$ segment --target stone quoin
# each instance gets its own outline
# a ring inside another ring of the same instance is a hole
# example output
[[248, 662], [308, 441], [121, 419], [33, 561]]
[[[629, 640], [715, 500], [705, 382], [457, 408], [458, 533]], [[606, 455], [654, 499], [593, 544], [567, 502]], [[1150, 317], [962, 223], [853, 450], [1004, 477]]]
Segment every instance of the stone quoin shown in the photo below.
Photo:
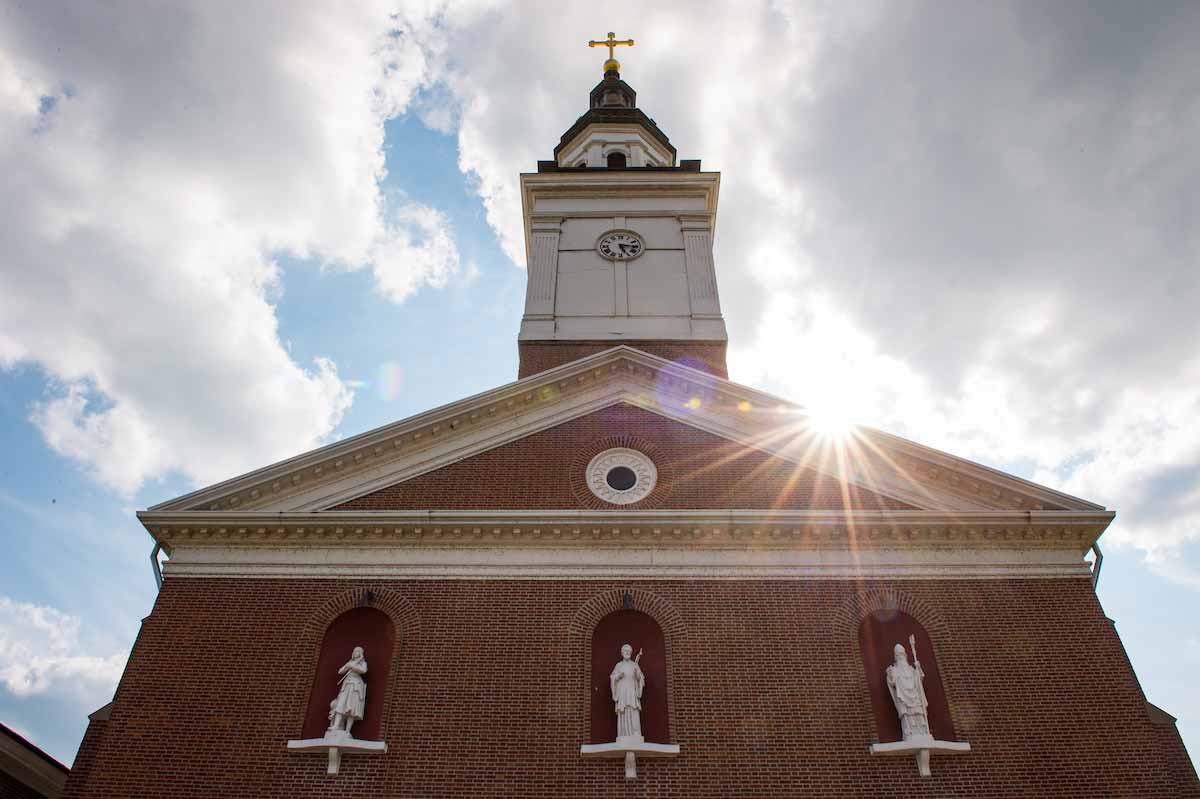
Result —
[[137, 515], [167, 557], [155, 606], [145, 619], [111, 704], [93, 715], [63, 794], [68, 797], [589, 796], [745, 796], [1200, 797], [1200, 784], [1171, 717], [1146, 701], [1114, 626], [1099, 604], [1087, 555], [1115, 516], [1105, 507], [877, 430], [859, 427], [840, 438], [821, 432], [802, 405], [728, 380], [726, 332], [713, 253], [721, 175], [683, 159], [622, 78], [613, 48], [635, 44], [609, 34], [602, 78], [547, 160], [520, 178], [529, 283], [516, 340], [520, 365], [516, 381], [161, 503]]

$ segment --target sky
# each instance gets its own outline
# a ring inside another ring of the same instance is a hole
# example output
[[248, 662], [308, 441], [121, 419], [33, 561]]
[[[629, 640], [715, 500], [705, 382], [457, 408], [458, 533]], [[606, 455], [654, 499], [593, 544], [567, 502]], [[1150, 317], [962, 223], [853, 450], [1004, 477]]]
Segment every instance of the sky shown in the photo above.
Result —
[[0, 0], [0, 402], [0, 719], [69, 765], [91, 712], [109, 701], [141, 620], [154, 603], [149, 537], [133, 512], [198, 487], [513, 380], [525, 278], [518, 173], [534, 170], [585, 107], [605, 53], [585, 47], [611, 30], [637, 44], [619, 52], [623, 76], [680, 152], [723, 174], [715, 253], [734, 379], [1115, 508], [1098, 592], [1150, 700], [1174, 715], [1195, 759], [1200, 744], [1200, 474], [1200, 80], [1200, 3], [1040, 2], [555, 3], [331, 2], [79, 3]]

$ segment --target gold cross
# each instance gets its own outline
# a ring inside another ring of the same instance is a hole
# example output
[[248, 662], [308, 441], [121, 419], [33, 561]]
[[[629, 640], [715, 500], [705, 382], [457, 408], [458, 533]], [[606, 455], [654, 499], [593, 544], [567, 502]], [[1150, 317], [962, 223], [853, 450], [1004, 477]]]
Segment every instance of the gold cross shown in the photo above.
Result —
[[608, 32], [607, 36], [607, 40], [598, 41], [594, 40], [589, 40], [588, 47], [603, 46], [607, 46], [609, 50], [609, 60], [614, 60], [614, 48], [617, 46], [634, 46], [634, 39], [620, 40], [616, 40], [614, 32]]

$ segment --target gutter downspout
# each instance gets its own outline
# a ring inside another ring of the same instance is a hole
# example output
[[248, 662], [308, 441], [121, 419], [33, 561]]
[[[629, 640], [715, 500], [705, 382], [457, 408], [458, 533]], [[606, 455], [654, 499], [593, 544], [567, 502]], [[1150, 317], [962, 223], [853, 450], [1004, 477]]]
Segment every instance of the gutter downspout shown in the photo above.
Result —
[[1095, 590], [1098, 584], [1103, 559], [1103, 555], [1097, 543], [1093, 543], [1091, 549], [1095, 554], [1095, 558], [1092, 569], [1092, 579], [1093, 589]]
[[160, 564], [157, 559], [159, 553], [162, 549], [162, 544], [156, 541], [150, 555], [150, 559], [152, 566], [153, 573], [157, 589], [161, 591], [163, 580]]

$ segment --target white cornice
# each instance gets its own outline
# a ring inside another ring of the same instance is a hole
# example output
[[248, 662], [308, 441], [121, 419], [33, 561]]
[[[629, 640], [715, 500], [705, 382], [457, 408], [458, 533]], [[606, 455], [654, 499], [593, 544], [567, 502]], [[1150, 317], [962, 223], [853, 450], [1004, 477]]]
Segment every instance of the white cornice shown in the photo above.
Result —
[[458, 579], [795, 579], [866, 577], [941, 579], [1013, 577], [1087, 577], [1089, 570], [1082, 557], [1113, 518], [1108, 512], [984, 512], [952, 514], [917, 511], [798, 512], [794, 511], [457, 511], [274, 513], [189, 512], [142, 512], [138, 517], [171, 554], [165, 573], [174, 577], [276, 577]]
[[[413, 470], [411, 462], [428, 463], [430, 469], [542, 429], [529, 423], [533, 413], [547, 426], [633, 396], [632, 389], [639, 393], [664, 381], [706, 390], [735, 384], [623, 345], [616, 347], [303, 454], [151, 507], [156, 510], [257, 508], [268, 505], [290, 510], [308, 506], [320, 496], [339, 496], [337, 486], [359, 483], [366, 490], [377, 476], [403, 478], [429, 469]], [[743, 400], [765, 407], [777, 407], [781, 401], [749, 387], [738, 386], [736, 403]], [[597, 390], [598, 382], [614, 384]], [[284, 502], [301, 495], [299, 502]]]
[[911, 580], [1045, 578], [1090, 578], [1090, 569], [1079, 554], [1071, 550], [1015, 551], [980, 553], [971, 550], [937, 553], [878, 550], [855, 555], [817, 551], [784, 552], [757, 550], [720, 553], [720, 558], [703, 558], [704, 553], [644, 548], [617, 551], [497, 548], [485, 551], [422, 547], [405, 549], [344, 547], [319, 553], [304, 549], [266, 551], [221, 548], [183, 549], [163, 567], [168, 579], [195, 577], [252, 578], [471, 580], [825, 580], [868, 579]]
[[[418, 442], [452, 434], [484, 417], [491, 418], [513, 408], [519, 402], [523, 411], [525, 404], [536, 401], [543, 402], [552, 398], [541, 394], [543, 389], [552, 388], [564, 379], [576, 377], [577, 367], [588, 369], [609, 366], [620, 351], [646, 357], [653, 357], [627, 347], [614, 348], [454, 402], [316, 449], [153, 506], [150, 511], [206, 508], [216, 501], [222, 509], [251, 504], [260, 497], [249, 497], [251, 490], [262, 489], [260, 496], [286, 494], [290, 486], [273, 487], [272, 483], [282, 480], [290, 485], [293, 477], [302, 476], [297, 485], [312, 477], [317, 478], [350, 471], [367, 460], [388, 458]], [[234, 505], [228, 504], [231, 497], [240, 500]]]
[[566, 547], [599, 548], [648, 545], [660, 548], [848, 549], [856, 551], [897, 548], [1006, 549], [1068, 548], [1083, 553], [1093, 544], [1115, 516], [1112, 512], [1044, 511], [982, 511], [959, 513], [920, 511], [795, 511], [739, 510], [717, 511], [661, 510], [612, 511], [543, 510], [449, 511], [330, 511], [299, 513], [192, 511], [144, 511], [137, 514], [150, 533], [172, 553], [176, 546], [314, 547], [355, 545], [396, 547], [408, 544], [471, 547], [555, 544]]
[[893, 452], [892, 459], [896, 464], [908, 468], [923, 481], [942, 485], [947, 489], [964, 495], [981, 494], [996, 501], [1002, 501], [1005, 485], [1020, 492], [1022, 496], [1036, 498], [1046, 503], [1081, 509], [1104, 510], [1103, 506], [966, 459], [943, 452], [874, 428], [861, 428], [875, 442]]
[[[704, 202], [703, 214], [707, 216], [715, 234], [715, 228], [719, 197], [720, 172], [709, 172], [616, 170], [610, 171], [598, 169], [585, 172], [570, 172], [522, 173], [520, 179], [527, 262], [532, 258], [532, 244], [531, 217], [536, 215], [535, 199], [586, 196], [590, 198], [611, 196], [615, 197], [652, 196], [659, 198], [703, 196]], [[698, 216], [698, 210], [672, 209], [665, 205], [655, 215], [679, 215]]]
[[[814, 455], [814, 437], [800, 407], [773, 396], [623, 345], [558, 367], [154, 506], [151, 510], [318, 510], [443, 466], [617, 402], [625, 402], [829, 475], [832, 462]], [[848, 482], [918, 507], [960, 511], [975, 509], [1039, 509], [1045, 503], [1096, 511], [1101, 507], [878, 431], [861, 428], [855, 459], [856, 473], [844, 475]]]

